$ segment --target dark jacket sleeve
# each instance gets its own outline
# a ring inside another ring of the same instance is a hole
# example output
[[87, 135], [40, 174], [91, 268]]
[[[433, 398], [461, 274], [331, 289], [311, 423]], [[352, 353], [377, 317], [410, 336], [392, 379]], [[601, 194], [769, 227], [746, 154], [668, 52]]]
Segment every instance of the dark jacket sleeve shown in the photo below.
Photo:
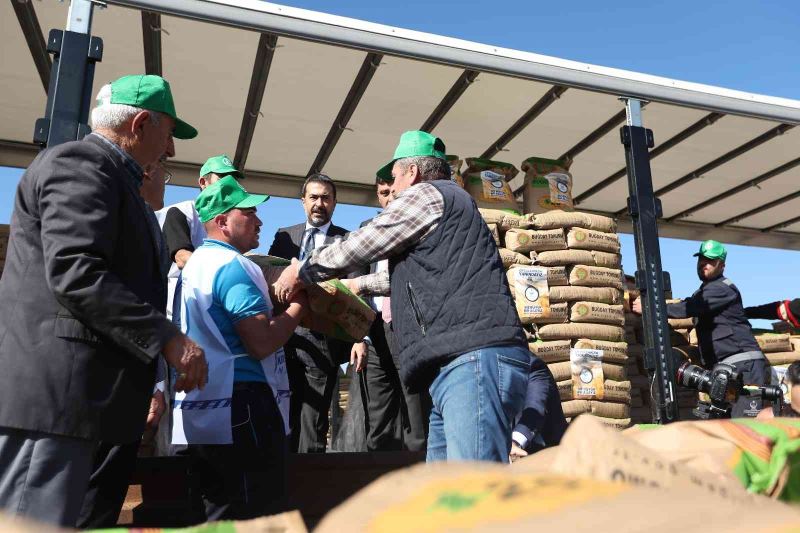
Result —
[[[38, 179], [36, 192], [41, 221], [41, 234], [47, 284], [58, 302], [86, 326], [108, 338], [144, 362], [150, 363], [160, 352], [162, 348], [179, 330], [152, 306], [138, 298], [110, 268], [115, 247], [125, 244], [126, 228], [119, 214], [127, 186], [118, 179], [111, 179], [99, 170], [101, 155], [80, 153], [76, 150], [52, 159], [50, 168]], [[143, 209], [140, 216], [146, 217]]]
[[524, 407], [519, 421], [513, 430], [524, 435], [528, 441], [527, 446], [528, 451], [534, 447], [533, 438], [536, 433], [540, 434], [548, 447], [558, 445], [567, 427], [566, 421], [564, 417], [557, 386], [551, 373], [544, 362], [533, 356], [529, 377]]
[[279, 257], [289, 260], [293, 258], [288, 256], [288, 251], [290, 248], [291, 240], [289, 234], [284, 228], [279, 228], [274, 237], [273, 242], [268, 251], [268, 255]]
[[185, 215], [180, 209], [173, 207], [167, 211], [162, 229], [170, 260], [174, 262], [176, 253], [181, 250], [194, 251], [194, 246], [191, 239], [191, 234], [189, 224]]
[[744, 309], [747, 319], [756, 319], [779, 320], [781, 319], [778, 313], [778, 309], [782, 301], [778, 301], [758, 306], [747, 307]]
[[669, 318], [684, 318], [693, 317], [698, 318], [704, 316], [716, 314], [737, 299], [737, 292], [722, 282], [713, 282], [706, 284], [690, 298], [678, 303], [667, 304], [667, 310]]

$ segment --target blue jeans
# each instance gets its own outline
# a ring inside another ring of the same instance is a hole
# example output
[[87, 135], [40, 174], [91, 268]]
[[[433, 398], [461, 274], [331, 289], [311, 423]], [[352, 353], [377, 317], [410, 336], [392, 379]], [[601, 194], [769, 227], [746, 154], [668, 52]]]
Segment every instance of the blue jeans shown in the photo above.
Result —
[[433, 404], [430, 417], [427, 457], [428, 462], [448, 460], [479, 460], [499, 462], [508, 462], [514, 420], [524, 407], [530, 364], [530, 352], [522, 346], [497, 346], [464, 353], [440, 369], [429, 389]]

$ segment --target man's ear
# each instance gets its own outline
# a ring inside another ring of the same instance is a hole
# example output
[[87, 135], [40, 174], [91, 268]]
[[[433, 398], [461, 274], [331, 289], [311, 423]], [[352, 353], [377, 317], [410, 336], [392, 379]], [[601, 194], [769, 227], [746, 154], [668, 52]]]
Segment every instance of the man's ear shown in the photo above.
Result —
[[135, 136], [140, 136], [143, 132], [144, 126], [150, 119], [150, 111], [143, 110], [135, 115], [131, 121], [130, 132]]
[[223, 229], [227, 228], [227, 214], [220, 214], [216, 216], [215, 216], [213, 220], [215, 224], [218, 229]]

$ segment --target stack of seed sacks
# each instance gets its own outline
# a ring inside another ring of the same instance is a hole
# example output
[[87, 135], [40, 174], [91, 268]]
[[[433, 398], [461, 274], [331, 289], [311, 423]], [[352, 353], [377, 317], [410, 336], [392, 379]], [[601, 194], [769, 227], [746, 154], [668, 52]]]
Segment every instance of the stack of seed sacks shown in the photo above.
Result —
[[[652, 422], [652, 407], [651, 386], [644, 362], [644, 330], [641, 316], [631, 312], [631, 305], [639, 295], [638, 291], [632, 288], [632, 278], [629, 276], [628, 289], [625, 293], [623, 302], [626, 313], [626, 337], [629, 360], [628, 372], [632, 387], [632, 399], [631, 420], [635, 424]], [[667, 319], [670, 330], [670, 339], [673, 350], [681, 360], [700, 365], [700, 358], [692, 318], [685, 319]], [[693, 419], [692, 410], [697, 406], [698, 398], [697, 391], [679, 386], [677, 391], [679, 414], [681, 420]], [[667, 299], [667, 303], [674, 303], [680, 300]]]
[[623, 282], [619, 242], [614, 219], [586, 213], [555, 210], [521, 217], [502, 212], [481, 210], [501, 247], [500, 251], [520, 319], [530, 335], [530, 350], [547, 364], [557, 382], [565, 414], [568, 419], [584, 413], [594, 414], [610, 425], [621, 428], [630, 425], [630, 384], [626, 375], [627, 352], [622, 301]]
[[784, 391], [784, 402], [790, 403], [789, 389], [784, 380], [784, 376], [789, 365], [800, 360], [800, 336], [789, 334], [791, 333], [766, 333], [755, 336], [756, 340], [768, 360], [771, 367], [771, 378], [770, 383], [773, 385], [781, 386]]

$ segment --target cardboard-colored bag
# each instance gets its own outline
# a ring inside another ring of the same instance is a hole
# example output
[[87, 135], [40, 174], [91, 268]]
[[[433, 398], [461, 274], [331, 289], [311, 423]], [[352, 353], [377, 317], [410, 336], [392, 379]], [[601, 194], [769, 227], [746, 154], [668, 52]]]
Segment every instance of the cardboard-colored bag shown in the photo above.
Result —
[[603, 340], [585, 339], [579, 339], [574, 342], [574, 347], [580, 349], [588, 349], [601, 350], [603, 353], [603, 361], [611, 363], [616, 363], [623, 364], [627, 362], [629, 357], [628, 350], [628, 345], [624, 342], [612, 342]]
[[612, 287], [622, 291], [624, 287], [622, 270], [585, 265], [577, 265], [570, 268], [569, 280], [571, 285], [579, 286], [600, 287]]
[[531, 260], [525, 255], [503, 248], [497, 248], [504, 268], [507, 269], [514, 265], [531, 265]]
[[557, 228], [576, 227], [610, 233], [615, 233], [617, 230], [617, 225], [615, 220], [609, 217], [594, 214], [575, 211], [570, 212], [558, 210], [555, 210], [544, 213], [540, 213], [533, 216], [533, 226], [537, 229], [548, 229]]
[[592, 302], [579, 301], [571, 304], [570, 309], [570, 322], [584, 322], [606, 324], [621, 326], [625, 325], [623, 306]]
[[568, 165], [561, 161], [536, 157], [530, 157], [523, 162], [521, 166], [525, 173], [523, 185], [523, 209], [525, 213], [540, 213], [556, 209], [563, 210], [569, 210], [573, 209], [572, 187], [573, 183], [572, 176], [568, 170]]
[[[604, 381], [604, 400], [612, 402], [617, 402], [630, 404], [632, 399], [631, 394], [631, 381], [616, 381], [608, 379]], [[574, 392], [572, 379], [557, 382], [560, 398], [563, 402], [576, 399]]]
[[498, 228], [501, 232], [514, 228], [528, 228], [533, 227], [533, 220], [527, 217], [521, 216], [515, 212], [511, 212], [499, 209], [479, 208], [479, 212], [481, 216], [487, 224], [496, 224]]
[[617, 342], [623, 341], [625, 337], [625, 332], [624, 328], [616, 326], [597, 324], [575, 323], [567, 324], [552, 324], [541, 326], [537, 329], [537, 337], [544, 341], [567, 339], [593, 339]]
[[550, 289], [550, 296], [551, 302], [562, 302], [585, 301], [612, 304], [618, 304], [622, 295], [618, 289], [602, 287], [555, 286]]
[[549, 289], [547, 281], [547, 267], [523, 266], [514, 265], [507, 272], [507, 278], [512, 297], [515, 303], [517, 313], [522, 324], [531, 324], [538, 318], [546, 319], [550, 317], [551, 309], [549, 298]]
[[614, 233], [607, 233], [594, 230], [579, 228], [573, 228], [568, 231], [566, 236], [568, 248], [573, 249], [596, 250], [616, 254], [620, 254], [620, 244], [618, 235]]
[[549, 251], [531, 252], [531, 258], [535, 264], [539, 264], [545, 266], [559, 266], [588, 265], [619, 269], [621, 266], [621, 258], [620, 254], [591, 250], [567, 249], [565, 250], [555, 250]]
[[509, 163], [477, 158], [466, 158], [467, 168], [463, 174], [464, 178], [465, 188], [475, 201], [479, 208], [500, 209], [518, 212], [518, 206], [508, 182], [518, 174], [518, 169]]
[[510, 250], [520, 253], [528, 253], [534, 251], [561, 250], [567, 248], [563, 229], [541, 230], [519, 229], [509, 229], [504, 236], [505, 247]]
[[571, 342], [568, 340], [559, 340], [557, 341], [540, 341], [532, 342], [528, 344], [529, 349], [533, 354], [546, 363], [551, 363], [564, 361], [568, 361], [570, 357]]
[[[601, 363], [603, 377], [603, 381], [607, 380], [618, 381], [627, 381], [627, 375], [625, 366], [621, 365], [606, 363]], [[564, 362], [560, 362], [548, 364], [548, 366], [556, 382], [568, 379], [572, 379], [572, 364], [569, 360]]]
[[792, 346], [790, 338], [790, 334], [775, 334], [768, 333], [764, 334], [758, 335], [755, 338], [763, 353], [785, 352], [792, 351]]
[[496, 245], [499, 247], [502, 245], [500, 235], [497, 224], [490, 223], [486, 225], [489, 229], [490, 233], [491, 233]]
[[[367, 335], [376, 315], [369, 305], [349, 290], [341, 281], [335, 279], [315, 284], [306, 289], [311, 312], [301, 322], [302, 326], [330, 337], [351, 342], [359, 341]], [[272, 256], [251, 253], [245, 256], [260, 267], [270, 289], [280, 274], [290, 262], [284, 259]]]

